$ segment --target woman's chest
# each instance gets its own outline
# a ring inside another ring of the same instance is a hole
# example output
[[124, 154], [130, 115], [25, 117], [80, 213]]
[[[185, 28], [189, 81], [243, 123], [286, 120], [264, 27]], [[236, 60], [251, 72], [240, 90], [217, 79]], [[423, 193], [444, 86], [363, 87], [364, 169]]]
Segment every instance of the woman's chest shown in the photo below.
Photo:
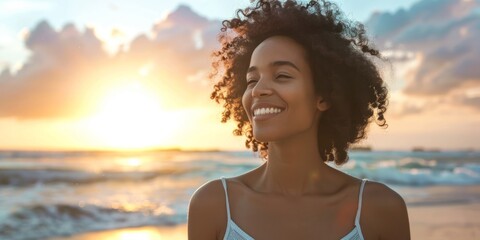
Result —
[[357, 207], [355, 202], [347, 199], [326, 199], [310, 198], [295, 199], [257, 198], [241, 197], [231, 203], [231, 217], [237, 226], [257, 240], [268, 239], [340, 239], [346, 235], [354, 229], [354, 221]]

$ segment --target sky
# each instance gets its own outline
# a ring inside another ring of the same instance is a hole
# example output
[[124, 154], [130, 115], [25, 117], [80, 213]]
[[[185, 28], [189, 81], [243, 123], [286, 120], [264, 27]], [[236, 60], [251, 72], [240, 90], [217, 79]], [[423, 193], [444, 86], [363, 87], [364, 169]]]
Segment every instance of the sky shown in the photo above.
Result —
[[[233, 17], [235, 10], [249, 5], [249, 0], [143, 1], [85, 1], [0, 0], [0, 149], [62, 150], [67, 149], [134, 149], [157, 148], [244, 150], [244, 138], [232, 136], [234, 123], [220, 124], [221, 108], [210, 100], [211, 84], [208, 80], [209, 55], [218, 45], [216, 39], [222, 19]], [[344, 0], [336, 2], [349, 18], [365, 24], [372, 41], [390, 61], [378, 66], [391, 91], [390, 106], [386, 116], [389, 127], [385, 130], [371, 124], [368, 138], [361, 143], [379, 150], [408, 150], [418, 146], [428, 149], [453, 150], [480, 149], [480, 72], [479, 47], [475, 40], [480, 38], [480, 0], [374, 0], [366, 1]]]

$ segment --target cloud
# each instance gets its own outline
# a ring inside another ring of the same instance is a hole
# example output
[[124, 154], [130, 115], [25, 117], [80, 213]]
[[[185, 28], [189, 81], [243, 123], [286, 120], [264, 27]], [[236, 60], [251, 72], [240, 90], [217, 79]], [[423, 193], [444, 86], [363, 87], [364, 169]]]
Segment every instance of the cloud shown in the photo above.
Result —
[[480, 97], [473, 97], [461, 96], [461, 97], [457, 99], [460, 104], [468, 105], [473, 107], [480, 111]]
[[[480, 86], [480, 47], [477, 42], [480, 37], [480, 1], [423, 0], [414, 5], [409, 10], [401, 9], [394, 13], [382, 13], [378, 12], [372, 15], [365, 25], [380, 49], [387, 52], [398, 51], [407, 51], [415, 53], [410, 56], [411, 61], [420, 59], [419, 63], [404, 76], [405, 84], [401, 92], [411, 97], [410, 101], [414, 103], [417, 99], [425, 97], [450, 99], [452, 103], [462, 106], [474, 106], [475, 101], [470, 98], [463, 96], [464, 101], [456, 101], [452, 94], [457, 96], [460, 89], [466, 90], [465, 86]], [[405, 56], [397, 61], [405, 61]], [[393, 63], [397, 60], [393, 57]], [[418, 109], [414, 111], [422, 111]]]
[[[220, 22], [207, 19], [195, 13], [186, 6], [180, 6], [163, 20], [153, 25], [151, 34], [147, 33], [137, 36], [128, 47], [111, 56], [105, 52], [104, 43], [95, 34], [94, 29], [90, 28], [80, 31], [72, 24], [68, 24], [58, 31], [52, 28], [48, 22], [42, 21], [31, 30], [25, 40], [25, 45], [31, 54], [28, 60], [19, 71], [12, 73], [7, 67], [0, 72], [0, 117], [13, 117], [21, 119], [46, 118], [65, 118], [82, 116], [89, 113], [95, 103], [91, 99], [99, 98], [109, 87], [120, 84], [124, 81], [135, 80], [143, 81], [150, 87], [167, 94], [171, 99], [164, 99], [172, 108], [197, 106], [209, 101], [210, 86], [200, 79], [210, 67], [210, 55], [213, 49], [217, 47], [216, 38], [221, 26]], [[121, 29], [112, 29], [112, 33], [121, 34]]]
[[[210, 58], [212, 51], [218, 47], [217, 36], [221, 27], [221, 21], [209, 20], [193, 12], [189, 7], [181, 5], [161, 22], [155, 24], [152, 28], [152, 37], [147, 37], [147, 35], [141, 35], [132, 41], [129, 51], [125, 53], [125, 58], [138, 62], [147, 62], [152, 66], [150, 75], [162, 76], [158, 79], [159, 86], [177, 94], [178, 98], [174, 99], [175, 107], [200, 105], [210, 101], [209, 98], [211, 87], [205, 84], [205, 81], [198, 81], [199, 76], [206, 76], [203, 72], [210, 70]], [[198, 79], [193, 82], [192, 79]]]
[[19, 71], [12, 75], [8, 69], [4, 69], [0, 77], [0, 116], [25, 118], [38, 117], [46, 117], [50, 115], [74, 115], [85, 94], [75, 89], [80, 80], [77, 76], [81, 72], [93, 68], [100, 62], [105, 61], [106, 57], [101, 48], [101, 43], [94, 35], [92, 29], [87, 29], [82, 34], [72, 25], [66, 25], [61, 31], [57, 32], [45, 21], [41, 21], [31, 32], [26, 40], [25, 45], [31, 52], [31, 56]]
[[[38, 118], [62, 118], [84, 116], [99, 103], [91, 100], [100, 98], [110, 87], [129, 80], [139, 80], [164, 95], [169, 108], [187, 108], [212, 104], [209, 98], [211, 88], [207, 78], [211, 52], [218, 47], [217, 36], [221, 27], [221, 21], [208, 19], [193, 12], [189, 7], [182, 5], [159, 22], [152, 24], [151, 32], [139, 35], [113, 55], [107, 54], [105, 48], [106, 44], [95, 35], [95, 29], [87, 28], [81, 31], [69, 23], [57, 32], [45, 20], [39, 23], [26, 34], [25, 45], [30, 52], [30, 57], [17, 72], [7, 68], [0, 69], [0, 117], [11, 117], [27, 119]], [[391, 105], [391, 112], [401, 115], [416, 114], [436, 107], [439, 102], [477, 108], [477, 97], [467, 96], [465, 86], [477, 87], [480, 83], [480, 48], [476, 43], [480, 36], [479, 1], [466, 2], [443, 0], [428, 1], [424, 0], [407, 9], [403, 9], [393, 13], [376, 13], [365, 23], [376, 43], [384, 53], [389, 52], [394, 64], [401, 62], [416, 61], [403, 77], [404, 84], [400, 84], [402, 93], [405, 97]], [[123, 34], [121, 28], [111, 29], [111, 35], [119, 36]]]

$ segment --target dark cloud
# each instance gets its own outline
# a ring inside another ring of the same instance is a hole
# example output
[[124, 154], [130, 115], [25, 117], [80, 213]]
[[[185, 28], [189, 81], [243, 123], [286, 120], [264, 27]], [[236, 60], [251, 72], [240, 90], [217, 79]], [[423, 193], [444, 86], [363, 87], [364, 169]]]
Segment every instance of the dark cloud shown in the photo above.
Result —
[[[480, 86], [480, 46], [477, 41], [480, 37], [480, 1], [424, 0], [414, 5], [409, 10], [401, 9], [394, 13], [374, 13], [366, 23], [367, 28], [379, 47], [384, 50], [409, 51], [415, 52], [415, 56], [420, 58], [419, 65], [410, 73], [402, 92], [410, 96], [425, 97], [441, 97], [452, 93], [466, 85], [472, 85]], [[459, 104], [468, 102], [455, 102]]]
[[217, 45], [216, 37], [221, 27], [221, 22], [209, 20], [195, 13], [187, 6], [181, 6], [163, 20], [152, 27], [153, 36], [145, 34], [137, 37], [131, 42], [129, 47], [119, 51], [115, 56], [109, 56], [103, 48], [101, 40], [96, 37], [93, 29], [78, 30], [74, 25], [69, 24], [57, 32], [46, 21], [42, 21], [33, 28], [24, 42], [31, 54], [27, 62], [14, 75], [7, 67], [0, 72], [0, 117], [33, 118], [65, 118], [85, 115], [93, 106], [91, 100], [99, 97], [105, 89], [128, 79], [138, 79], [140, 69], [148, 67], [148, 86], [176, 97], [168, 100], [171, 107], [193, 107], [209, 101], [210, 86], [206, 86], [204, 77], [210, 66], [210, 54]]
[[[404, 44], [408, 44], [412, 45], [416, 43], [421, 47], [428, 41], [439, 41], [453, 31], [458, 30], [458, 26], [467, 25], [471, 22], [478, 22], [479, 12], [478, 14], [479, 0], [472, 1], [450, 0], [423, 0], [414, 4], [409, 10], [401, 9], [394, 13], [386, 12], [387, 13], [376, 12], [367, 20], [366, 25], [370, 34], [374, 36], [376, 40], [384, 44], [388, 42], [392, 43], [397, 46]], [[411, 48], [416, 46], [407, 46]]]
[[463, 95], [455, 98], [454, 99], [458, 104], [465, 105], [469, 106], [475, 109], [480, 111], [480, 96], [467, 96]]
[[474, 97], [468, 98], [466, 97], [461, 100], [463, 100], [462, 103], [466, 105], [469, 105], [477, 109], [478, 110], [480, 110], [480, 97]]

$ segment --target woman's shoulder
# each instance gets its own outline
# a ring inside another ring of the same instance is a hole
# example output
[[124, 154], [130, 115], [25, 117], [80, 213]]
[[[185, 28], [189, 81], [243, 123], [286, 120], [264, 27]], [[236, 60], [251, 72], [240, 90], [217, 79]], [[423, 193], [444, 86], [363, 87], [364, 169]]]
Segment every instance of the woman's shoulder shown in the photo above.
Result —
[[203, 201], [207, 200], [207, 202], [214, 201], [218, 201], [218, 197], [220, 194], [224, 195], [224, 192], [222, 184], [221, 179], [215, 179], [209, 181], [205, 183], [201, 186], [193, 193], [192, 198], [192, 202], [194, 200], [203, 202]]
[[190, 200], [190, 204], [189, 208], [199, 208], [197, 210], [208, 211], [209, 216], [214, 215], [218, 212], [220, 213], [224, 212], [226, 204], [225, 192], [222, 184], [221, 179], [215, 179], [209, 181], [205, 183], [196, 190], [193, 194]]
[[377, 212], [381, 213], [385, 213], [385, 211], [391, 211], [395, 209], [406, 209], [406, 205], [404, 200], [401, 195], [397, 193], [397, 192], [386, 185], [382, 183], [376, 181], [368, 180], [365, 185], [363, 197], [364, 198], [363, 202]]
[[[410, 239], [409, 232], [410, 234], [409, 227], [408, 215], [405, 202], [401, 195], [383, 183], [368, 180], [366, 184], [364, 190], [362, 204], [362, 209], [366, 209], [362, 213], [362, 225], [366, 225], [366, 228], [374, 230], [373, 232], [382, 239]], [[367, 235], [366, 238], [370, 238]]]
[[221, 179], [215, 179], [204, 184], [195, 191], [190, 200], [188, 214], [188, 235], [191, 236], [200, 237], [197, 239], [218, 239], [222, 226], [226, 224], [226, 206], [225, 195], [222, 184]]
[[395, 191], [383, 183], [371, 180], [367, 180], [365, 190], [365, 197], [369, 198], [370, 202], [375, 202], [375, 205], [380, 205], [385, 207], [393, 205], [404, 204], [404, 201], [402, 197]]

